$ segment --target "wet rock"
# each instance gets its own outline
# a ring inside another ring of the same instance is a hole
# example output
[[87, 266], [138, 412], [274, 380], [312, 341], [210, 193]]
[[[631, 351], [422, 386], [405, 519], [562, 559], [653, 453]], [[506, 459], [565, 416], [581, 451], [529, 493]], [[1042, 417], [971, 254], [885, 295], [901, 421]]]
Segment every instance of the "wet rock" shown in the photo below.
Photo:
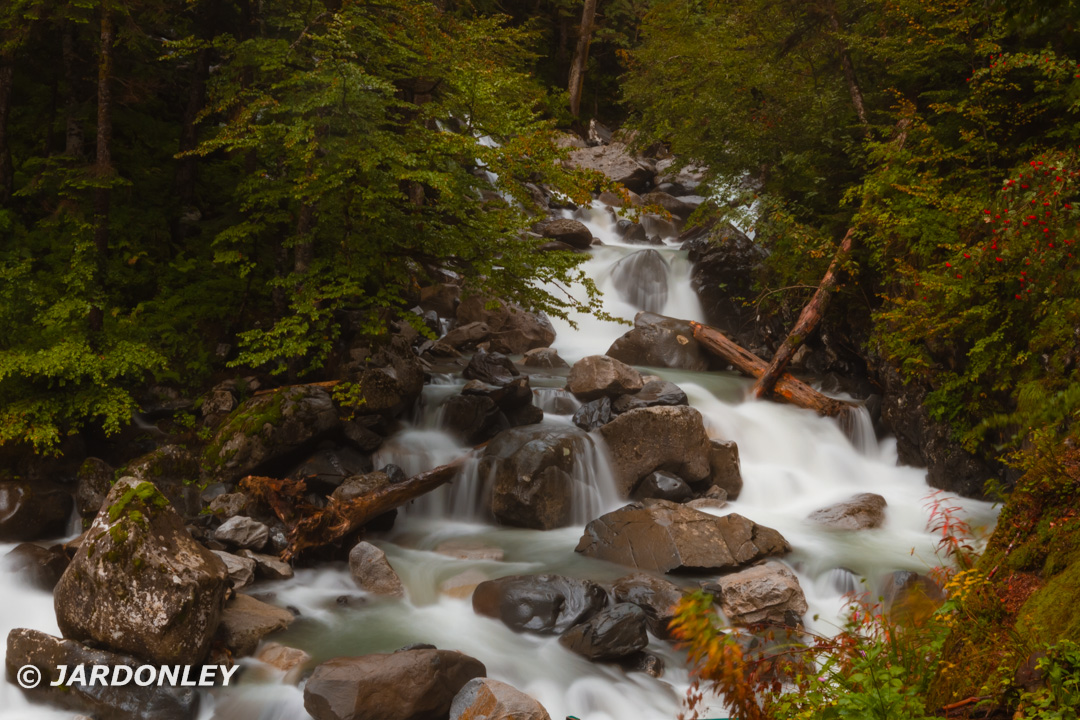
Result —
[[228, 603], [223, 612], [217, 636], [224, 646], [231, 651], [234, 657], [248, 656], [254, 652], [262, 638], [273, 633], [287, 628], [294, 620], [293, 614], [289, 611], [258, 600], [246, 594], [238, 593]]
[[613, 660], [634, 654], [644, 649], [648, 643], [646, 628], [646, 615], [639, 606], [629, 603], [621, 603], [603, 610], [583, 623], [573, 627], [560, 636], [559, 641], [564, 647], [591, 660]]
[[331, 498], [341, 502], [353, 500], [383, 489], [392, 483], [391, 478], [384, 470], [380, 470], [360, 475], [349, 477], [331, 494]]
[[599, 201], [612, 208], [637, 207], [641, 207], [643, 204], [641, 196], [634, 192], [625, 188], [620, 188], [618, 193], [606, 190], [600, 193], [597, 197]]
[[574, 364], [568, 376], [567, 389], [581, 400], [586, 401], [597, 399], [604, 396], [611, 397], [640, 390], [643, 385], [640, 373], [622, 362], [609, 357], [596, 355], [583, 358]]
[[[154, 685], [139, 688], [133, 681], [123, 685], [96, 683], [74, 683], [59, 687], [50, 686], [60, 678], [59, 666], [67, 666], [69, 674], [75, 667], [99, 665], [113, 668], [124, 666], [133, 670], [144, 663], [132, 657], [90, 648], [72, 640], [63, 640], [35, 630], [19, 628], [8, 633], [5, 663], [8, 678], [14, 686], [17, 671], [28, 664], [39, 669], [42, 679], [35, 689], [22, 691], [32, 700], [90, 715], [100, 720], [191, 720], [197, 716], [200, 697], [194, 688], [176, 688]], [[122, 671], [110, 669], [109, 676]]]
[[164, 445], [134, 460], [119, 471], [120, 475], [129, 476], [153, 483], [183, 517], [190, 520], [197, 517], [203, 508], [200, 496], [199, 483], [201, 472], [199, 457], [188, 448], [178, 445]]
[[504, 683], [488, 678], [475, 678], [467, 683], [455, 697], [451, 705], [449, 720], [551, 720], [549, 714], [535, 699]]
[[216, 529], [213, 534], [214, 539], [231, 546], [258, 551], [265, 547], [269, 538], [269, 530], [268, 526], [249, 517], [237, 515], [229, 519]]
[[648, 629], [657, 637], [663, 639], [671, 639], [669, 623], [675, 616], [675, 607], [684, 594], [681, 588], [668, 581], [646, 573], [634, 573], [616, 580], [613, 590], [616, 601], [620, 603], [631, 603], [641, 608], [645, 614]]
[[589, 229], [582, 223], [576, 220], [561, 218], [538, 222], [534, 229], [543, 237], [564, 243], [576, 249], [588, 249], [592, 243], [593, 237]]
[[490, 351], [514, 355], [523, 353], [531, 349], [550, 346], [555, 338], [555, 331], [547, 317], [541, 314], [531, 313], [520, 308], [498, 301], [494, 301], [494, 309], [490, 309], [487, 302], [482, 298], [475, 296], [462, 301], [457, 310], [457, 318], [460, 323], [481, 321], [487, 324], [491, 330], [490, 339]]
[[656, 250], [649, 249], [639, 251], [629, 255], [618, 261], [611, 269], [611, 277], [620, 298], [640, 310], [654, 313], [663, 310], [668, 298], [668, 264]]
[[725, 507], [728, 499], [726, 491], [717, 486], [713, 485], [708, 488], [701, 496], [689, 501], [685, 503], [688, 507], [701, 510], [719, 509]]
[[581, 406], [580, 402], [564, 388], [539, 388], [535, 394], [535, 403], [545, 412], [560, 415], [571, 415]]
[[15, 547], [0, 560], [0, 566], [14, 575], [25, 584], [51, 593], [69, 563], [69, 558], [60, 546], [47, 548], [31, 543], [22, 543]]
[[576, 410], [571, 421], [578, 427], [586, 431], [591, 431], [599, 428], [611, 421], [615, 416], [612, 407], [612, 400], [608, 397], [603, 397], [583, 404]]
[[448, 650], [418, 649], [354, 657], [335, 658], [316, 667], [304, 689], [304, 707], [315, 720], [434, 720], [448, 717], [453, 699], [471, 679], [486, 676], [486, 669], [481, 662], [464, 654]]
[[635, 317], [635, 327], [616, 340], [607, 351], [607, 355], [628, 364], [702, 371], [709, 367], [708, 356], [698, 341], [693, 338], [693, 333], [688, 322], [648, 312], [640, 312]]
[[543, 412], [539, 407], [530, 404], [517, 408], [506, 410], [505, 414], [509, 422], [512, 427], [517, 427], [537, 424], [543, 421], [544, 416]]
[[255, 578], [256, 561], [226, 552], [217, 550], [212, 550], [225, 564], [230, 582], [233, 589], [239, 590], [253, 583]]
[[740, 495], [743, 485], [743, 480], [741, 476], [741, 466], [737, 444], [733, 441], [727, 441], [711, 440], [708, 455], [710, 470], [708, 485], [722, 489], [725, 493], [725, 499], [736, 500]]
[[573, 626], [582, 623], [600, 611], [607, 604], [607, 594], [602, 587], [590, 581], [555, 575], [524, 575], [505, 577], [480, 583], [472, 596], [473, 610], [478, 614], [500, 620], [514, 631], [542, 634], [561, 634]]
[[439, 587], [440, 593], [447, 596], [462, 599], [470, 598], [480, 584], [490, 579], [489, 575], [477, 569], [473, 568], [456, 575], [441, 583]]
[[511, 360], [502, 353], [478, 351], [472, 358], [462, 374], [467, 379], [477, 380], [490, 385], [507, 385], [521, 374]]
[[290, 479], [304, 479], [309, 483], [309, 487], [313, 484], [329, 488], [337, 487], [347, 477], [372, 471], [373, 467], [369, 456], [349, 447], [325, 447], [316, 451], [290, 471], [287, 476]]
[[238, 406], [237, 394], [235, 388], [235, 381], [226, 381], [214, 387], [204, 396], [203, 401], [199, 409], [202, 415], [203, 423], [206, 427], [216, 427]]
[[298, 682], [305, 667], [313, 659], [310, 654], [302, 650], [290, 647], [274, 642], [266, 642], [258, 653], [257, 659], [286, 673], [283, 681], [292, 684]]
[[545, 347], [546, 348], [535, 348], [524, 353], [523, 364], [526, 367], [549, 369], [569, 367], [565, 360], [562, 359], [554, 349]]
[[590, 441], [585, 433], [574, 428], [530, 426], [503, 431], [487, 445], [481, 460], [479, 471], [482, 477], [492, 477], [491, 510], [501, 524], [544, 530], [566, 526], [570, 521], [574, 482], [573, 471], [576, 459]]
[[683, 503], [693, 499], [693, 492], [687, 483], [680, 478], [670, 473], [659, 471], [648, 474], [639, 484], [631, 496], [636, 500], [653, 499], [667, 500], [676, 503]]
[[608, 446], [612, 459], [612, 469], [618, 489], [623, 497], [629, 497], [641, 478], [656, 470], [668, 471], [691, 483], [709, 477], [709, 439], [705, 431], [701, 415], [697, 410], [687, 406], [673, 407], [650, 407], [631, 410], [618, 416], [598, 431]]
[[422, 392], [425, 379], [425, 369], [412, 349], [411, 341], [406, 334], [398, 333], [392, 335], [389, 341], [376, 348], [369, 356], [346, 367], [353, 374], [349, 378], [359, 390], [357, 402], [350, 407], [359, 416], [381, 416], [385, 418], [395, 418], [412, 409]]
[[377, 595], [398, 598], [405, 598], [405, 589], [398, 574], [393, 569], [382, 550], [367, 542], [362, 541], [353, 547], [349, 554], [349, 563], [350, 573], [357, 586], [367, 592]]
[[448, 431], [456, 435], [466, 443], [474, 445], [489, 440], [510, 427], [510, 422], [503, 412], [490, 397], [479, 395], [459, 395], [449, 398], [442, 406], [441, 425]]
[[499, 385], [491, 385], [472, 379], [462, 390], [462, 395], [479, 395], [491, 398], [500, 410], [508, 413], [533, 403], [533, 394], [529, 378], [524, 376], [514, 378], [507, 383]]
[[371, 453], [375, 451], [382, 445], [383, 437], [373, 430], [363, 419], [345, 422], [342, 426], [342, 433], [346, 440], [362, 453]]
[[81, 517], [93, 517], [99, 510], [112, 485], [114, 477], [114, 469], [103, 460], [96, 458], [87, 458], [79, 468], [77, 475], [77, 484], [75, 496], [76, 509]]
[[536, 250], [539, 252], [556, 252], [554, 251], [581, 253], [582, 251], [561, 241], [551, 240], [537, 246]]
[[612, 403], [612, 410], [617, 414], [628, 412], [635, 409], [647, 407], [676, 406], [688, 405], [688, 399], [684, 391], [672, 382], [657, 379], [646, 382], [640, 391], [636, 393], [618, 396]]
[[473, 347], [489, 338], [491, 334], [491, 329], [485, 322], [471, 322], [457, 327], [449, 331], [439, 342], [456, 350], [468, 349]]
[[614, 142], [607, 145], [573, 150], [566, 163], [571, 167], [598, 171], [632, 191], [637, 193], [646, 191], [656, 173], [650, 166], [631, 154], [626, 145], [620, 142]]
[[642, 196], [643, 202], [649, 205], [657, 205], [661, 207], [670, 214], [684, 221], [694, 212], [695, 206], [685, 202], [665, 192], [659, 191], [653, 191]]
[[255, 563], [255, 572], [257, 577], [269, 580], [280, 580], [292, 578], [294, 574], [292, 567], [287, 563], [274, 556], [262, 554], [244, 549], [237, 554], [242, 558], [249, 559]]
[[859, 530], [877, 528], [884, 524], [887, 502], [883, 496], [872, 493], [860, 493], [845, 501], [815, 511], [809, 515], [808, 519], [813, 522], [833, 529], [844, 530]]
[[115, 484], [55, 590], [54, 599], [58, 625], [66, 638], [91, 642], [157, 663], [195, 664], [204, 660], [221, 614], [227, 583], [226, 568], [220, 559], [189, 536], [181, 518], [151, 483], [124, 477]]
[[[753, 296], [753, 286], [757, 271], [767, 255], [764, 249], [729, 223], [704, 225], [685, 234], [683, 248], [689, 250], [689, 259], [693, 264], [690, 283], [699, 296], [708, 322], [738, 341], [744, 328], [754, 317], [755, 309], [744, 307], [742, 298]], [[743, 347], [748, 344], [742, 339]]]
[[747, 625], [764, 622], [791, 625], [798, 625], [808, 608], [803, 592], [796, 576], [782, 562], [769, 561], [719, 578], [718, 583], [721, 589], [720, 606], [727, 618], [732, 624]]
[[646, 570], [665, 572], [676, 570], [735, 570], [772, 555], [782, 555], [790, 550], [788, 543], [777, 531], [757, 524], [737, 514], [718, 517], [674, 503], [658, 500], [646, 506], [639, 503], [630, 504], [590, 522], [575, 550], [588, 556]]
[[468, 560], [480, 560], [503, 561], [505, 553], [502, 548], [496, 547], [486, 544], [482, 541], [468, 538], [458, 538], [442, 542], [435, 548], [435, 552], [454, 558]]
[[324, 388], [316, 386], [295, 386], [252, 398], [239, 407], [223, 424], [207, 448], [204, 457], [208, 472], [223, 480], [236, 480], [247, 475], [255, 474], [273, 462], [298, 453], [316, 444], [340, 425], [338, 413], [330, 396]]
[[206, 509], [215, 516], [226, 519], [232, 518], [245, 512], [251, 503], [251, 499], [246, 494], [237, 492], [235, 493], [226, 493], [219, 495], [211, 500]]
[[0, 482], [0, 542], [14, 542], [27, 541], [64, 534], [73, 504], [71, 491], [49, 482], [12, 480]]
[[664, 676], [665, 666], [664, 660], [660, 657], [652, 653], [644, 652], [640, 652], [622, 659], [620, 663], [627, 672], [642, 672], [656, 678], [660, 678]]

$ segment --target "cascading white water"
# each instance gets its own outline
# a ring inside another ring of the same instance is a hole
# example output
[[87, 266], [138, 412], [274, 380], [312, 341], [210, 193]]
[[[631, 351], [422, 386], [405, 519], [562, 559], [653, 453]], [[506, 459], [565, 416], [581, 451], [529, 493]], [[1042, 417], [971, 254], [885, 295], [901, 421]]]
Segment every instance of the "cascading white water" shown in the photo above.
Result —
[[[311, 652], [316, 662], [338, 656], [385, 652], [419, 641], [465, 652], [485, 662], [489, 675], [536, 697], [556, 720], [572, 715], [587, 720], [673, 720], [678, 714], [688, 675], [675, 653], [657, 640], [648, 649], [664, 657], [668, 669], [663, 680], [584, 660], [561, 647], [555, 638], [516, 634], [497, 621], [473, 614], [467, 588], [483, 579], [507, 575], [554, 572], [608, 582], [630, 571], [575, 554], [585, 521], [620, 504], [609, 492], [610, 478], [603, 452], [595, 448], [581, 453], [575, 472], [582, 494], [572, 527], [544, 532], [494, 526], [483, 507], [488, 479], [480, 477], [478, 457], [471, 458], [462, 480], [405, 508], [391, 532], [374, 537], [402, 578], [409, 597], [405, 602], [372, 599], [356, 589], [344, 564], [299, 571], [294, 579], [253, 588], [273, 593], [272, 602], [297, 608], [304, 619], [276, 640]], [[734, 512], [781, 531], [794, 548], [786, 560], [795, 569], [811, 607], [805, 618], [811, 629], [828, 633], [840, 622], [846, 592], [871, 588], [887, 572], [902, 569], [924, 570], [937, 562], [924, 499], [929, 493], [923, 471], [898, 466], [894, 441], [876, 441], [867, 415], [857, 416], [852, 440], [834, 422], [791, 406], [745, 400], [748, 381], [730, 374], [648, 369], [680, 386], [704, 417], [710, 436], [738, 443], [744, 481], [742, 496], [715, 514]], [[620, 296], [612, 270], [619, 260], [647, 248], [656, 251], [666, 265], [666, 293], [661, 314], [702, 321], [702, 310], [688, 282], [690, 267], [684, 253], [673, 244], [649, 247], [622, 243], [607, 209], [597, 206], [577, 215], [605, 245], [594, 249], [584, 268], [604, 294], [604, 307], [611, 315], [631, 321], [640, 308]], [[425, 389], [424, 401], [411, 426], [389, 439], [373, 458], [377, 467], [392, 462], [411, 475], [466, 455], [470, 450], [439, 428], [439, 405], [463, 387], [461, 378], [445, 374]], [[304, 717], [301, 691], [278, 683], [280, 675], [249, 658], [240, 686], [205, 699], [201, 716], [235, 720], [274, 720]], [[828, 531], [805, 520], [811, 511], [867, 490], [885, 496], [888, 506], [885, 527], [856, 533]], [[0, 579], [2, 628], [28, 626], [56, 634], [51, 599], [6, 575]], [[576, 329], [556, 319], [556, 350], [570, 362], [590, 354], [602, 354], [629, 326], [578, 316]], [[560, 372], [533, 375], [536, 397], [550, 425], [565, 427], [578, 403], [558, 389]], [[0, 680], [0, 715], [5, 719], [71, 717], [27, 704], [19, 690]], [[436, 550], [450, 539], [500, 551], [503, 559], [450, 557]], [[987, 503], [959, 499], [974, 525], [991, 525], [995, 513]], [[705, 716], [722, 717], [721, 707]]]

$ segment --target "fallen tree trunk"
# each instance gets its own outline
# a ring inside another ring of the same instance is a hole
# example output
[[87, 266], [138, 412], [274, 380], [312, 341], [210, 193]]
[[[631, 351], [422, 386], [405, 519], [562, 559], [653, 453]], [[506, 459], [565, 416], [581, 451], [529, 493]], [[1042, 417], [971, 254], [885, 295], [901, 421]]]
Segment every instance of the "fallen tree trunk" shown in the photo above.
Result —
[[[732, 365], [745, 375], [758, 379], [767, 371], [767, 364], [759, 357], [730, 340], [716, 328], [690, 321], [694, 337], [709, 351]], [[774, 396], [782, 401], [804, 408], [813, 410], [822, 416], [839, 417], [843, 425], [847, 420], [847, 415], [853, 406], [849, 403], [828, 397], [810, 387], [787, 373], [783, 373], [776, 379]]]
[[280, 556], [287, 563], [305, 550], [324, 546], [339, 541], [380, 515], [396, 508], [453, 480], [462, 467], [462, 459], [353, 499], [342, 501], [332, 497], [324, 508], [319, 509], [302, 499], [306, 487], [304, 482], [250, 476], [241, 481], [240, 489], [254, 498], [269, 505], [280, 519], [292, 528], [288, 537], [289, 545]]
[[757, 398], [765, 397], [772, 391], [778, 379], [785, 370], [797, 350], [818, 325], [829, 302], [830, 292], [836, 284], [840, 266], [851, 250], [854, 230], [849, 229], [811, 300], [804, 307], [795, 325], [775, 353], [771, 361], [755, 385], [753, 392]]

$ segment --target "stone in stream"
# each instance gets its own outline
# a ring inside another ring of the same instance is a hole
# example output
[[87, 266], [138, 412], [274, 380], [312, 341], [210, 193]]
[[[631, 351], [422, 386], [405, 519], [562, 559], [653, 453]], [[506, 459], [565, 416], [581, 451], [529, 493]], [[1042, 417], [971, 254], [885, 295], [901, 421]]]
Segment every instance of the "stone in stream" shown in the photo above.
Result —
[[572, 150], [566, 163], [570, 167], [597, 171], [634, 192], [644, 192], [655, 175], [653, 167], [646, 161], [631, 154], [627, 145], [621, 142], [613, 142], [607, 145]]
[[66, 638], [94, 643], [156, 663], [197, 664], [205, 658], [221, 616], [227, 584], [227, 571], [223, 561], [188, 535], [182, 520], [152, 483], [129, 478], [121, 478], [114, 486], [56, 587], [54, 601], [59, 628]]
[[547, 347], [543, 348], [535, 348], [524, 353], [523, 360], [523, 365], [526, 367], [549, 369], [569, 367], [565, 360], [560, 357], [555, 349]]
[[612, 459], [612, 470], [618, 490], [623, 497], [629, 497], [641, 479], [655, 470], [668, 471], [691, 483], [705, 479], [710, 475], [709, 454], [710, 442], [705, 430], [701, 414], [695, 409], [688, 406], [672, 407], [648, 407], [631, 410], [618, 416], [598, 430], [606, 443]]
[[229, 519], [217, 528], [213, 534], [214, 539], [222, 543], [240, 548], [260, 551], [269, 540], [269, 530], [268, 526], [247, 516], [238, 515]]
[[695, 371], [705, 371], [709, 365], [708, 355], [695, 338], [689, 322], [649, 312], [639, 312], [635, 317], [635, 326], [612, 344], [605, 354], [628, 364], [681, 369]]
[[613, 589], [615, 600], [620, 603], [633, 603], [645, 612], [648, 629], [660, 639], [670, 639], [669, 623], [675, 616], [675, 607], [684, 595], [683, 590], [673, 583], [650, 574], [638, 572], [622, 577], [615, 582]]
[[809, 521], [834, 529], [843, 530], [859, 530], [877, 528], [884, 524], [887, 502], [883, 496], [872, 493], [861, 493], [853, 496], [847, 500], [815, 511], [808, 516]]
[[451, 705], [449, 720], [551, 720], [549, 714], [537, 700], [505, 683], [489, 678], [475, 678], [467, 683], [455, 697]]
[[475, 678], [486, 676], [486, 668], [480, 661], [456, 651], [429, 649], [414, 649], [385, 654], [335, 658], [317, 666], [307, 682], [304, 692], [304, 707], [315, 720], [439, 720], [448, 717], [453, 700], [466, 684]]
[[737, 570], [768, 556], [786, 554], [791, 548], [777, 530], [759, 525], [735, 513], [718, 517], [681, 505], [661, 500], [653, 500], [646, 503], [632, 503], [590, 522], [575, 550], [588, 556], [646, 570], [663, 572], [709, 570]]
[[732, 624], [745, 625], [767, 622], [795, 626], [801, 623], [801, 618], [809, 609], [797, 577], [784, 564], [776, 561], [768, 561], [731, 574], [720, 577], [717, 582], [721, 590], [720, 604], [725, 616]]
[[32, 700], [90, 715], [101, 720], [191, 720], [197, 716], [200, 696], [195, 689], [153, 685], [141, 687], [132, 682], [122, 685], [97, 682], [71, 683], [56, 687], [50, 685], [60, 679], [60, 666], [67, 666], [69, 678], [76, 667], [85, 666], [89, 676], [90, 666], [107, 666], [111, 677], [117, 666], [125, 666], [133, 671], [144, 663], [130, 656], [89, 648], [75, 641], [57, 638], [32, 629], [16, 628], [8, 634], [5, 662], [8, 678], [13, 684], [20, 669], [27, 665], [36, 667], [40, 672], [41, 681], [35, 688], [22, 691]]
[[605, 396], [612, 397], [640, 390], [644, 384], [640, 373], [622, 362], [606, 356], [595, 355], [583, 358], [575, 363], [572, 367], [567, 380], [567, 389], [581, 400], [586, 401], [598, 399]]
[[743, 482], [738, 447], [734, 441], [727, 441], [711, 440], [708, 455], [710, 470], [710, 475], [706, 484], [712, 487], [716, 487], [724, 491], [726, 500], [736, 500], [739, 496], [743, 487]]
[[472, 358], [462, 374], [466, 379], [477, 380], [490, 385], [509, 385], [520, 373], [511, 360], [502, 353], [478, 351]]
[[655, 471], [647, 476], [639, 483], [631, 497], [636, 500], [653, 499], [666, 500], [677, 503], [683, 503], [692, 499], [694, 494], [689, 485], [679, 477], [667, 472]]
[[486, 340], [491, 334], [491, 328], [484, 322], [471, 322], [457, 327], [449, 331], [440, 341], [445, 346], [457, 350], [472, 348], [477, 344]]
[[469, 445], [475, 445], [489, 440], [510, 427], [510, 423], [505, 414], [490, 397], [483, 395], [462, 395], [453, 396], [446, 400], [441, 409], [440, 423], [448, 432], [452, 433]]
[[613, 283], [620, 298], [640, 310], [648, 312], [659, 312], [664, 308], [668, 297], [668, 264], [656, 250], [648, 249], [638, 251], [623, 258], [613, 265], [611, 269]]
[[490, 303], [483, 297], [473, 296], [462, 300], [456, 310], [456, 317], [459, 323], [484, 322], [490, 329], [489, 342], [491, 351], [513, 355], [521, 354], [531, 349], [550, 346], [555, 338], [555, 331], [547, 317], [542, 314], [528, 312], [519, 307], [496, 300]]
[[673, 383], [659, 379], [647, 381], [637, 393], [622, 395], [616, 398], [612, 403], [612, 409], [615, 414], [621, 414], [636, 409], [648, 407], [673, 406], [683, 406], [688, 405], [688, 399], [684, 391]]
[[238, 556], [224, 551], [212, 550], [212, 552], [220, 558], [226, 567], [231, 585], [236, 590], [246, 587], [254, 582], [255, 576], [256, 564], [254, 560]]
[[71, 491], [51, 482], [11, 480], [0, 482], [0, 542], [13, 542], [28, 541], [64, 534], [73, 504]]
[[262, 638], [274, 632], [285, 629], [293, 622], [294, 616], [290, 611], [264, 602], [245, 594], [237, 593], [226, 606], [217, 633], [217, 639], [236, 657], [250, 655], [254, 652]]
[[585, 250], [591, 246], [593, 238], [589, 228], [579, 221], [565, 218], [558, 218], [539, 222], [535, 225], [535, 229], [542, 237], [565, 243], [573, 248]]
[[480, 583], [472, 595], [472, 607], [477, 614], [498, 619], [515, 631], [542, 634], [560, 634], [593, 616], [607, 604], [607, 593], [601, 586], [590, 581], [556, 575], [525, 575], [504, 577]]
[[198, 483], [201, 473], [201, 469], [198, 454], [181, 445], [163, 445], [135, 459], [119, 471], [120, 475], [134, 477], [139, 480], [152, 482], [169, 501], [173, 508], [184, 518], [190, 520], [197, 517], [203, 508]]
[[21, 543], [6, 554], [0, 562], [0, 567], [16, 576], [20, 582], [51, 593], [69, 564], [69, 559], [60, 546], [47, 548], [31, 543]]
[[618, 659], [632, 655], [644, 649], [648, 643], [645, 612], [639, 606], [629, 603], [620, 603], [602, 611], [583, 623], [572, 627], [559, 638], [560, 644], [572, 651], [593, 661]]
[[643, 195], [642, 199], [644, 203], [652, 205], [658, 205], [672, 215], [684, 221], [693, 213], [696, 207], [677, 198], [665, 192], [655, 191]]
[[252, 560], [255, 564], [256, 576], [267, 580], [280, 580], [292, 578], [294, 574], [292, 567], [287, 563], [274, 556], [258, 553], [244, 549], [237, 554], [242, 558]]
[[276, 642], [267, 642], [262, 647], [257, 656], [258, 660], [286, 673], [283, 682], [295, 684], [299, 681], [305, 667], [313, 658], [310, 654], [302, 650], [286, 646]]
[[574, 413], [571, 421], [578, 427], [586, 431], [591, 431], [599, 428], [611, 421], [615, 416], [612, 407], [612, 402], [610, 398], [605, 396], [588, 402], [580, 406]]
[[405, 598], [405, 590], [400, 578], [388, 561], [383, 551], [370, 543], [362, 541], [354, 546], [349, 554], [349, 568], [353, 579], [360, 588], [375, 595], [399, 598]]

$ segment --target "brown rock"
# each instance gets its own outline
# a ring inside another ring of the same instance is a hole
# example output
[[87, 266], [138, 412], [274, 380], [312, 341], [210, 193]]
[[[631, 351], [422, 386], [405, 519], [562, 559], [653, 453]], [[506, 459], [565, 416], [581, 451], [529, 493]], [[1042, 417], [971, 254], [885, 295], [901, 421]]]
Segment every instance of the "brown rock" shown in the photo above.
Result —
[[736, 500], [741, 492], [743, 485], [738, 447], [734, 441], [727, 441], [711, 440], [708, 455], [710, 470], [708, 485], [724, 490], [726, 499], [731, 500]]
[[658, 406], [631, 410], [620, 415], [599, 429], [599, 433], [608, 446], [612, 460], [612, 469], [618, 489], [624, 497], [628, 497], [643, 477], [656, 470], [671, 472], [689, 483], [704, 479], [710, 475], [709, 454], [710, 444], [700, 413], [689, 406]]
[[238, 593], [226, 605], [218, 632], [218, 637], [226, 647], [237, 657], [253, 654], [262, 638], [274, 632], [287, 628], [294, 620], [293, 614], [287, 610], [265, 603], [245, 594]]
[[488, 678], [475, 678], [467, 683], [453, 700], [450, 711], [450, 720], [550, 720], [549, 714], [535, 699], [504, 683]]
[[571, 369], [567, 382], [567, 389], [580, 399], [586, 401], [598, 399], [605, 396], [612, 397], [641, 390], [643, 385], [640, 373], [622, 362], [606, 356], [588, 356], [575, 363]]
[[660, 639], [671, 639], [671, 634], [668, 628], [670, 622], [675, 616], [675, 607], [684, 595], [683, 590], [671, 582], [646, 573], [634, 573], [616, 580], [613, 590], [616, 601], [622, 603], [626, 602], [635, 604], [645, 612], [649, 630]]
[[607, 351], [607, 355], [628, 364], [702, 371], [709, 367], [708, 355], [695, 338], [688, 322], [650, 312], [640, 312], [635, 317], [635, 327], [616, 340]]
[[37, 481], [0, 481], [0, 542], [29, 541], [63, 534], [67, 526], [67, 521], [73, 505], [72, 495], [70, 491], [52, 483]]
[[887, 503], [883, 496], [872, 493], [860, 493], [847, 500], [813, 512], [807, 517], [811, 521], [837, 530], [860, 530], [878, 528], [884, 523]]
[[741, 625], [769, 622], [796, 626], [809, 608], [796, 575], [782, 563], [775, 561], [768, 561], [763, 563], [720, 578], [718, 582], [722, 591], [720, 602], [724, 614], [731, 623]]
[[480, 583], [472, 597], [473, 610], [478, 614], [498, 619], [515, 631], [543, 634], [560, 634], [593, 616], [607, 604], [607, 595], [602, 587], [590, 581], [555, 575], [525, 575], [504, 577]]
[[367, 592], [377, 595], [399, 598], [405, 598], [405, 590], [399, 576], [393, 569], [382, 550], [367, 542], [362, 541], [353, 547], [349, 554], [350, 573], [358, 586]]

